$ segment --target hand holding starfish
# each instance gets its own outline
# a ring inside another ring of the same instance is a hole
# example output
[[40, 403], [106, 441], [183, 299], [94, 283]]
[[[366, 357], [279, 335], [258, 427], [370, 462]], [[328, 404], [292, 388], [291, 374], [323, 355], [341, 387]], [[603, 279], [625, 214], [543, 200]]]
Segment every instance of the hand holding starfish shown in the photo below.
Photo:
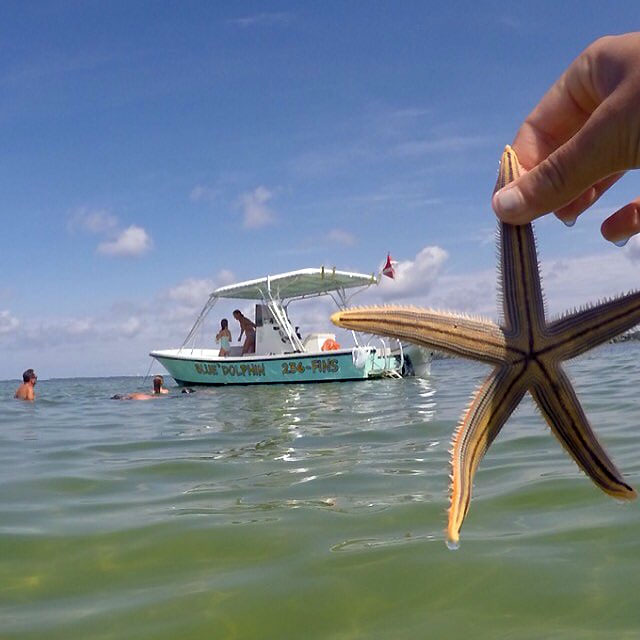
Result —
[[[531, 224], [517, 226], [500, 223], [500, 278], [504, 320], [502, 326], [466, 316], [413, 308], [393, 307], [372, 307], [342, 311], [332, 315], [332, 321], [340, 327], [387, 336], [490, 364], [495, 368], [473, 398], [454, 435], [451, 460], [452, 478], [447, 538], [450, 545], [457, 546], [461, 526], [469, 508], [474, 474], [484, 454], [526, 392], [530, 393], [556, 437], [582, 470], [607, 494], [623, 499], [633, 499], [637, 494], [624, 480], [599, 443], [589, 424], [571, 384], [560, 365], [562, 361], [578, 356], [632, 327], [640, 322], [640, 293], [630, 294], [569, 314], [549, 323], [545, 316], [535, 243]], [[520, 166], [514, 150], [507, 146], [503, 155], [496, 189], [501, 189], [520, 176]]]
[[[553, 210], [569, 226], [628, 170], [640, 167], [640, 32], [601, 38], [588, 47], [569, 67], [551, 88], [524, 122], [517, 134], [513, 146], [527, 173], [494, 196], [493, 205], [500, 220], [513, 224], [523, 224]], [[622, 246], [632, 235], [640, 233], [640, 197], [617, 211], [602, 224], [601, 233], [608, 240]]]

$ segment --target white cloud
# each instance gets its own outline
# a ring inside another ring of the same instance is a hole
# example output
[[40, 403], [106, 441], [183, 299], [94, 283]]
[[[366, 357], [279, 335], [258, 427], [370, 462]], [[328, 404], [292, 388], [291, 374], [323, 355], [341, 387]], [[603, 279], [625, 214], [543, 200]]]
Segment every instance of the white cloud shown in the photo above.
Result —
[[228, 23], [244, 28], [260, 26], [286, 26], [292, 21], [293, 15], [286, 12], [263, 12], [243, 17], [229, 20]]
[[494, 142], [493, 138], [486, 136], [452, 136], [444, 138], [436, 139], [428, 138], [420, 140], [408, 141], [398, 144], [394, 150], [394, 154], [401, 157], [414, 156], [419, 156], [432, 153], [462, 151]]
[[476, 271], [472, 273], [444, 275], [438, 279], [437, 287], [433, 287], [427, 301], [430, 308], [440, 309], [483, 316], [495, 319], [500, 315], [497, 308], [497, 284], [496, 271], [492, 269], [487, 269], [482, 271]]
[[354, 235], [342, 229], [334, 228], [329, 231], [328, 236], [329, 240], [338, 244], [346, 246], [353, 246], [355, 243], [355, 239]]
[[221, 269], [216, 276], [216, 287], [224, 286], [231, 284], [235, 282], [236, 278], [233, 272], [227, 269]]
[[[39, 370], [48, 370], [54, 375], [114, 375], [130, 373], [144, 374], [149, 364], [147, 353], [153, 349], [180, 346], [212, 289], [236, 280], [230, 271], [221, 271], [210, 279], [192, 277], [144, 298], [132, 298], [96, 311], [93, 316], [63, 317], [28, 317], [19, 321], [9, 310], [0, 311], [0, 336], [3, 358], [0, 364], [6, 377], [24, 369], [23, 361], [36, 363]], [[413, 259], [400, 261], [396, 267], [397, 279], [393, 281], [383, 277], [382, 283], [355, 297], [352, 304], [375, 304], [397, 299], [402, 303], [496, 317], [496, 275], [493, 267], [460, 274], [448, 274], [444, 272], [449, 259], [443, 249], [433, 246], [423, 248]], [[543, 283], [551, 314], [555, 315], [577, 306], [619, 293], [637, 286], [637, 270], [631, 266], [624, 251], [614, 247], [596, 255], [543, 261]], [[312, 331], [335, 331], [329, 321], [332, 305], [326, 298], [290, 306], [290, 316], [293, 323], [300, 326], [303, 336]], [[238, 335], [229, 312], [241, 301], [221, 301], [210, 315], [198, 337], [198, 345], [211, 345], [221, 317], [229, 318], [234, 338]], [[348, 335], [338, 332], [338, 341], [346, 345], [351, 343]], [[251, 304], [241, 306], [248, 314], [252, 312]], [[13, 333], [20, 331], [20, 340], [14, 340]]]
[[106, 210], [80, 207], [71, 214], [68, 221], [68, 230], [72, 232], [80, 230], [96, 235], [100, 235], [105, 239], [98, 244], [97, 252], [108, 256], [138, 256], [148, 251], [152, 246], [152, 240], [148, 233], [140, 226], [132, 225], [124, 229], [120, 228], [118, 218]]
[[546, 261], [542, 266], [543, 285], [550, 313], [556, 315], [570, 309], [581, 307], [586, 304], [621, 294], [638, 288], [638, 279], [636, 270], [629, 267], [628, 256], [624, 251], [613, 248], [606, 253], [576, 258]]
[[[622, 250], [612, 250], [605, 253], [579, 257], [542, 261], [542, 282], [547, 311], [551, 319], [567, 311], [639, 288], [637, 273], [629, 267], [628, 259]], [[409, 301], [420, 306], [481, 315], [497, 319], [503, 310], [497, 307], [497, 275], [493, 268], [461, 274], [444, 274], [438, 277], [436, 287], [432, 283], [423, 290], [417, 282]], [[383, 278], [385, 289], [392, 290], [394, 282]]]
[[275, 223], [275, 215], [267, 205], [267, 202], [273, 198], [273, 193], [263, 186], [259, 186], [253, 191], [242, 194], [239, 201], [243, 211], [243, 224], [244, 228], [250, 229], [263, 227]]
[[626, 257], [630, 260], [635, 263], [640, 261], [640, 235], [634, 235], [629, 241], [624, 250]]
[[413, 260], [399, 261], [395, 266], [395, 279], [383, 278], [377, 290], [380, 296], [386, 300], [396, 300], [414, 296], [427, 294], [439, 276], [442, 267], [448, 257], [448, 253], [443, 249], [437, 246], [427, 246], [422, 249]]
[[[96, 350], [98, 344], [112, 343], [116, 351], [121, 353], [124, 360], [131, 361], [135, 352], [143, 356], [152, 348], [176, 346], [181, 343], [212, 290], [235, 279], [231, 272], [224, 270], [218, 273], [214, 279], [189, 278], [146, 299], [138, 300], [124, 300], [91, 316], [65, 317], [37, 319], [22, 328], [21, 349], [39, 349], [47, 351], [66, 345], [86, 345], [88, 349]], [[126, 350], [116, 346], [119, 342], [129, 345]], [[3, 318], [0, 314], [0, 327]]]
[[210, 187], [203, 185], [196, 185], [190, 193], [190, 200], [194, 202], [205, 202], [210, 204], [216, 201], [220, 195], [221, 190], [216, 188]]
[[170, 301], [177, 302], [193, 309], [203, 306], [213, 290], [221, 286], [233, 283], [236, 279], [233, 272], [225, 269], [218, 272], [215, 279], [209, 279], [187, 278], [177, 285], [171, 288], [167, 291], [166, 296]]
[[204, 279], [188, 278], [168, 291], [168, 296], [170, 300], [177, 302], [186, 304], [190, 306], [194, 305], [203, 304], [208, 298], [215, 286], [213, 280], [209, 279]]
[[117, 227], [118, 219], [106, 210], [98, 209], [93, 210], [85, 207], [81, 207], [74, 211], [71, 215], [68, 222], [68, 227], [71, 232], [80, 229], [93, 234], [100, 234], [114, 230]]
[[132, 337], [138, 334], [141, 330], [143, 326], [143, 323], [139, 317], [131, 316], [121, 323], [119, 328], [121, 334], [125, 337]]
[[[92, 316], [48, 317], [43, 313], [20, 322], [8, 311], [0, 311], [0, 341], [3, 357], [0, 361], [0, 376], [12, 376], [15, 370], [24, 370], [23, 362], [36, 362], [44, 376], [144, 374], [149, 364], [148, 354], [151, 349], [175, 347], [181, 345], [211, 291], [237, 279], [229, 270], [222, 270], [211, 279], [190, 278], [145, 297], [135, 297], [124, 299], [96, 311]], [[219, 304], [207, 320], [198, 337], [201, 344], [213, 346], [215, 334], [221, 317], [231, 318], [230, 313], [239, 301], [231, 301], [229, 305]], [[20, 330], [20, 340], [15, 340], [12, 332]], [[154, 370], [161, 372], [161, 367], [156, 362]], [[247, 304], [246, 313], [252, 312], [252, 306]]]
[[90, 318], [73, 318], [66, 321], [64, 325], [64, 331], [71, 336], [81, 336], [86, 335], [95, 330], [94, 321]]
[[152, 240], [145, 230], [140, 226], [132, 225], [120, 232], [114, 240], [110, 241], [106, 241], [99, 244], [97, 250], [100, 253], [111, 256], [138, 256], [148, 251], [152, 245]]
[[469, 233], [468, 236], [469, 241], [474, 242], [482, 246], [492, 245], [496, 247], [497, 239], [497, 232], [495, 227], [480, 227]]
[[0, 311], [0, 335], [8, 334], [14, 332], [18, 328], [20, 324], [19, 320], [15, 317], [7, 310], [2, 310], [4, 311]]

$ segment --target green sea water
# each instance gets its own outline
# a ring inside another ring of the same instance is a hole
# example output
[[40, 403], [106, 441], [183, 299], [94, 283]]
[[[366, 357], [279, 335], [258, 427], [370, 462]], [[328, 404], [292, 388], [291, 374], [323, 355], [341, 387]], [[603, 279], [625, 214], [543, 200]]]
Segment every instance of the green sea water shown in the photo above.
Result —
[[[0, 383], [0, 638], [7, 639], [360, 639], [640, 639], [640, 504], [620, 504], [597, 490], [566, 455], [528, 399], [512, 417], [480, 466], [459, 551], [448, 551], [444, 542], [451, 435], [472, 391], [482, 381], [486, 368], [456, 360], [434, 362], [431, 379], [202, 390], [141, 403], [109, 400], [111, 395], [138, 389], [141, 379], [121, 378], [38, 381], [36, 404], [13, 401], [14, 383]], [[567, 366], [593, 427], [630, 484], [640, 487], [640, 346], [610, 345]]]

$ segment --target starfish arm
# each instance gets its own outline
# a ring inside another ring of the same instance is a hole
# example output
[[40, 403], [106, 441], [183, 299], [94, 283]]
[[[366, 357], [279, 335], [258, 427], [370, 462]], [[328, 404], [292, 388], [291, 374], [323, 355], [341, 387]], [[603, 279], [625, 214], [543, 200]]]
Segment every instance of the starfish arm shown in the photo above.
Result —
[[411, 342], [417, 345], [492, 364], [504, 363], [506, 356], [506, 342], [502, 330], [492, 322], [473, 319], [465, 316], [441, 313], [422, 309], [391, 306], [387, 307], [366, 307], [336, 312], [331, 317], [332, 322], [338, 326], [356, 331], [381, 335]]
[[552, 344], [545, 351], [562, 361], [578, 356], [595, 347], [607, 341], [640, 323], [640, 291], [630, 294], [624, 295], [563, 317], [549, 325], [547, 330], [553, 339]]
[[460, 530], [470, 504], [473, 478], [480, 461], [510, 415], [519, 403], [527, 389], [524, 380], [524, 366], [516, 367], [503, 366], [495, 369], [476, 393], [469, 407], [464, 415], [454, 436], [451, 455], [452, 477], [450, 505], [448, 516], [447, 538], [452, 545], [458, 544]]
[[535, 240], [531, 224], [517, 226], [500, 223], [500, 250], [501, 266], [499, 274], [504, 321], [509, 334], [522, 334], [528, 326], [535, 332], [541, 331], [545, 326], [544, 303], [541, 286]]
[[[504, 321], [509, 334], [518, 334], [524, 337], [522, 333], [527, 326], [541, 331], [545, 326], [544, 307], [535, 239], [531, 223], [518, 226], [499, 223], [499, 252], [500, 256], [499, 289], [502, 302]], [[514, 150], [507, 144], [502, 156], [495, 191], [501, 189], [520, 176], [522, 169]]]
[[539, 368], [540, 373], [534, 377], [530, 392], [554, 434], [582, 470], [606, 493], [614, 497], [624, 499], [632, 499], [636, 497], [636, 491], [626, 483], [598, 441], [590, 426], [578, 399], [569, 380], [559, 364], [542, 363]]

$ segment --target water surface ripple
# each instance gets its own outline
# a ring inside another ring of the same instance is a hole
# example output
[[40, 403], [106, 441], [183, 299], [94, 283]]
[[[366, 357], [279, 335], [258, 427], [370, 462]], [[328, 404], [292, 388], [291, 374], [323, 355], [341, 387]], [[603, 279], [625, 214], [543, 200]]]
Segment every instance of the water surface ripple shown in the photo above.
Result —
[[[0, 383], [0, 639], [329, 638], [343, 640], [354, 638], [619, 639], [640, 638], [640, 510], [637, 503], [622, 505], [603, 495], [581, 474], [550, 433], [528, 399], [519, 407], [481, 464], [459, 552], [448, 552], [444, 540], [451, 435], [471, 393], [486, 373], [486, 368], [455, 360], [434, 362], [431, 379], [202, 390], [147, 402], [112, 401], [109, 396], [135, 389], [141, 380], [112, 378], [41, 381], [34, 406], [12, 400], [14, 383]], [[569, 364], [568, 368], [593, 427], [629, 482], [640, 489], [640, 434], [637, 428], [640, 347], [626, 344], [607, 347]]]

